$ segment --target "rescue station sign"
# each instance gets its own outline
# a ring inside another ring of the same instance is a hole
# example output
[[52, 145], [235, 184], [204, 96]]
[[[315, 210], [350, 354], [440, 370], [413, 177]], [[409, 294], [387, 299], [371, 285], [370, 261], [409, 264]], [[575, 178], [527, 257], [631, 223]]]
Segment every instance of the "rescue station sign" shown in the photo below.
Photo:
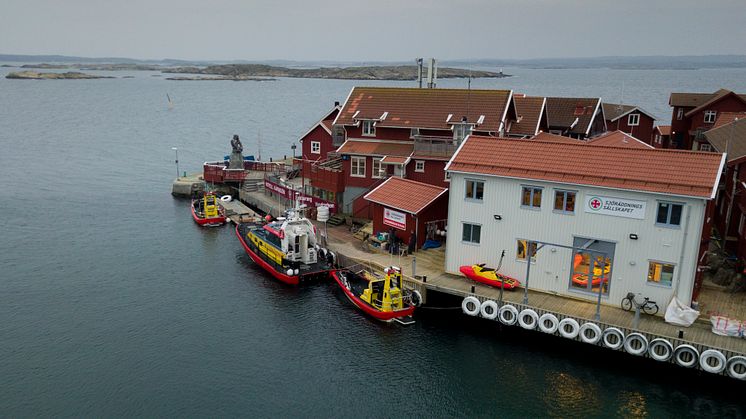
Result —
[[642, 201], [594, 195], [586, 196], [585, 207], [585, 212], [619, 217], [639, 219], [645, 219], [646, 202]]
[[402, 230], [406, 230], [406, 215], [405, 213], [389, 209], [384, 207], [383, 218], [383, 224]]

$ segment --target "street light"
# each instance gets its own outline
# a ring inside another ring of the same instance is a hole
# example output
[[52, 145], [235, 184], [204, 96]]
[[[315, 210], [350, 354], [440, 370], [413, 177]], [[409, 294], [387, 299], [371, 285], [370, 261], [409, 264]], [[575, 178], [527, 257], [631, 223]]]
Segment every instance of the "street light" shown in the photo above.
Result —
[[175, 147], [170, 148], [175, 151], [175, 159], [176, 169], [177, 179], [179, 179], [180, 178], [179, 173], [179, 166], [178, 153], [178, 149], [179, 148]]

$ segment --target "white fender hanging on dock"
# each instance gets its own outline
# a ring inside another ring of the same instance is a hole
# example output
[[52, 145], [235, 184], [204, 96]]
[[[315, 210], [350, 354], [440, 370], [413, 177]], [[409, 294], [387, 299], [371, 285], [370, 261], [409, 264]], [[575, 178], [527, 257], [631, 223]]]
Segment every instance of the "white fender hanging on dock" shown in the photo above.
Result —
[[683, 367], [689, 368], [694, 366], [697, 362], [699, 357], [699, 351], [694, 347], [690, 345], [686, 344], [682, 344], [677, 347], [674, 352], [674, 358], [677, 364]]
[[583, 342], [591, 344], [597, 344], [601, 340], [602, 336], [602, 332], [599, 326], [594, 323], [586, 322], [580, 327], [579, 332], [580, 337]]
[[718, 350], [714, 349], [710, 349], [703, 351], [699, 358], [699, 362], [702, 369], [710, 373], [716, 374], [720, 373], [725, 370], [726, 364], [726, 358], [724, 354]]
[[623, 332], [619, 329], [615, 327], [609, 327], [604, 330], [602, 337], [604, 345], [609, 348], [615, 350], [622, 348], [625, 340], [625, 336]]
[[231, 202], [232, 200], [232, 196], [230, 195], [224, 195], [219, 199], [223, 202]]
[[656, 338], [651, 341], [648, 348], [648, 353], [651, 357], [657, 361], [664, 362], [669, 360], [673, 357], [674, 350], [673, 346], [668, 340], [660, 338]]
[[575, 339], [578, 335], [580, 327], [578, 322], [574, 319], [569, 317], [563, 319], [559, 322], [558, 329], [561, 336], [565, 338], [571, 339]]
[[546, 313], [539, 317], [538, 324], [540, 330], [545, 333], [553, 334], [557, 331], [559, 324], [559, 320], [554, 314], [550, 313]]
[[513, 325], [516, 323], [518, 316], [518, 310], [514, 306], [510, 305], [505, 305], [499, 309], [498, 316], [501, 323], [508, 325]]
[[492, 300], [488, 300], [483, 302], [480, 309], [480, 313], [482, 317], [487, 319], [492, 320], [496, 319], [498, 312], [498, 307], [496, 302]]
[[536, 328], [538, 321], [538, 315], [533, 309], [526, 308], [519, 313], [518, 319], [519, 325], [523, 328], [528, 330], [532, 330]]
[[624, 342], [624, 347], [625, 351], [633, 355], [639, 356], [644, 354], [648, 348], [648, 341], [646, 337], [640, 333], [634, 332], [627, 336]]
[[462, 302], [462, 309], [465, 314], [472, 316], [476, 316], [480, 311], [481, 303], [476, 297], [472, 296], [466, 296]]
[[741, 380], [746, 380], [746, 357], [742, 356], [733, 356], [728, 360], [727, 367], [727, 372], [730, 377]]

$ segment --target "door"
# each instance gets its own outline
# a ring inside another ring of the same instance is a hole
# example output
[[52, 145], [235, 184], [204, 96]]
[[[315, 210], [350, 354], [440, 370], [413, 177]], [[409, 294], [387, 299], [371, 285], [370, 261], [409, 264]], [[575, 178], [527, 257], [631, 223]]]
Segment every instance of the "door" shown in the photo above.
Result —
[[587, 238], [575, 237], [573, 244], [572, 266], [569, 287], [572, 290], [583, 291], [596, 294], [601, 290], [602, 294], [608, 295], [610, 289], [614, 259], [615, 243]]

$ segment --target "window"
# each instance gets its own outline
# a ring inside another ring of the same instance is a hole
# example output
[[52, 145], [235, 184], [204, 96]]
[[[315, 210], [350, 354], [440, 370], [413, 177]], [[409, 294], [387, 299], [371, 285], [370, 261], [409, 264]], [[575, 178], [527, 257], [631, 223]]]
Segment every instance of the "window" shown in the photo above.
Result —
[[458, 141], [463, 140], [466, 136], [470, 134], [473, 128], [473, 124], [458, 123], [453, 125], [454, 136], [454, 140]]
[[[518, 239], [517, 242], [517, 259], [525, 261], [527, 256], [526, 252], [527, 246], [527, 240], [522, 240]], [[530, 245], [531, 261], [534, 262], [536, 261], [537, 242], [531, 242]]]
[[537, 209], [541, 207], [541, 202], [542, 188], [536, 187], [524, 186], [522, 189], [521, 206], [526, 207], [533, 208], [537, 208]]
[[383, 164], [381, 162], [382, 158], [372, 158], [372, 173], [371, 177], [374, 178], [381, 178], [385, 177], [385, 172], [383, 168]]
[[465, 198], [475, 200], [483, 200], [484, 186], [484, 182], [480, 181], [467, 179], [466, 182], [466, 187]]
[[708, 143], [701, 143], [700, 146], [700, 151], [706, 151], [711, 152], [712, 150], [712, 146]]
[[676, 119], [678, 120], [682, 120], [684, 115], [684, 109], [682, 108], [678, 108], [677, 112], [677, 116]]
[[418, 136], [420, 135], [419, 128], [411, 128], [410, 131], [410, 138], [413, 139]]
[[704, 123], [714, 123], [716, 119], [717, 112], [709, 110], [704, 112]]
[[682, 204], [667, 202], [659, 202], [658, 207], [656, 220], [656, 224], [669, 227], [680, 226], [683, 207]]
[[655, 143], [660, 144], [662, 143], [662, 140], [661, 135], [657, 134], [655, 136]]
[[374, 122], [376, 121], [370, 120], [363, 120], [362, 123], [362, 135], [367, 136], [375, 136], [375, 127]]
[[672, 286], [674, 270], [675, 265], [663, 262], [649, 261], [649, 267], [647, 281], [649, 283], [670, 287]]
[[588, 238], [580, 237], [574, 237], [573, 241], [572, 266], [569, 285], [570, 290], [582, 291], [597, 294], [599, 293], [608, 295], [614, 261], [615, 243]]
[[555, 190], [555, 195], [554, 210], [559, 212], [572, 213], [574, 212], [575, 201], [576, 193], [572, 191]]
[[314, 154], [320, 154], [320, 142], [318, 141], [311, 141], [311, 153]]
[[425, 161], [417, 160], [419, 161], [415, 161], [415, 172], [424, 172], [425, 170]]
[[447, 172], [446, 170], [445, 175], [444, 181], [446, 182], [450, 182], [451, 177], [450, 172]]
[[631, 126], [638, 126], [639, 124], [640, 114], [629, 114], [628, 117], [628, 125]]
[[366, 169], [366, 157], [352, 156], [351, 159], [351, 177], [366, 177], [365, 173]]
[[480, 242], [481, 230], [481, 226], [476, 224], [463, 223], [463, 228], [462, 241], [468, 243], [479, 244]]

